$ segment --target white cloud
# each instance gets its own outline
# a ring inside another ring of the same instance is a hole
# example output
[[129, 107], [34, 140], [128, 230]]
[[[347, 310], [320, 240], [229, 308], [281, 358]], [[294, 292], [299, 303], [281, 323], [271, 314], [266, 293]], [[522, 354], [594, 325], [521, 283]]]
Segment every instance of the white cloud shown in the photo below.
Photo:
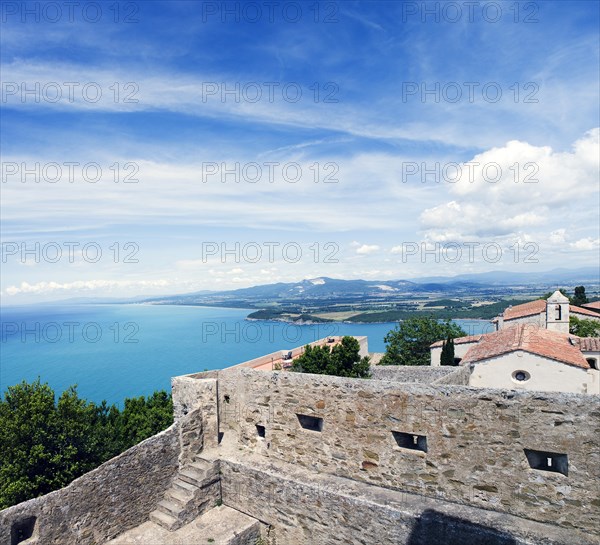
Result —
[[47, 294], [55, 292], [67, 291], [78, 292], [88, 292], [98, 290], [109, 291], [113, 289], [120, 289], [124, 288], [139, 289], [143, 290], [157, 288], [167, 288], [171, 283], [166, 280], [145, 281], [141, 280], [137, 281], [113, 280], [90, 280], [88, 281], [79, 281], [64, 283], [52, 282], [40, 282], [33, 284], [23, 282], [18, 286], [10, 286], [6, 288], [5, 293], [11, 296], [22, 294]]
[[549, 239], [551, 243], [557, 244], [561, 244], [565, 242], [566, 240], [566, 229], [562, 228], [551, 232], [550, 235]]
[[[448, 185], [452, 200], [427, 208], [421, 213], [420, 220], [427, 240], [437, 241], [454, 240], [458, 241], [526, 237], [558, 244], [564, 243], [568, 233], [578, 230], [587, 225], [590, 229], [597, 229], [597, 223], [588, 223], [585, 218], [597, 217], [600, 129], [594, 129], [585, 134], [568, 152], [555, 152], [551, 148], [534, 146], [525, 142], [511, 141], [501, 148], [494, 148], [476, 156], [469, 162], [462, 164], [462, 175], [456, 183]], [[581, 242], [580, 247], [587, 247], [589, 242]], [[579, 211], [576, 215], [571, 210]]]
[[370, 255], [375, 253], [379, 251], [380, 247], [377, 245], [372, 245], [364, 244], [362, 245], [356, 249], [356, 253], [360, 255]]
[[577, 250], [587, 251], [596, 249], [600, 247], [600, 239], [592, 239], [591, 237], [587, 237], [578, 240], [570, 244], [571, 247]]

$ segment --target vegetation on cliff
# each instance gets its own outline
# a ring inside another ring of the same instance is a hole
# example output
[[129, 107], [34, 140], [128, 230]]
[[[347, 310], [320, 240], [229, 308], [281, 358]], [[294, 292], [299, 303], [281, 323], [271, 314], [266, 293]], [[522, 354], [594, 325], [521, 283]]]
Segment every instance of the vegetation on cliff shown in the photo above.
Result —
[[288, 309], [283, 310], [263, 309], [250, 313], [247, 317], [248, 319], [261, 320], [274, 320], [290, 322], [305, 322], [324, 323], [334, 321], [318, 317], [312, 314], [304, 313], [299, 310], [286, 308]]
[[74, 386], [62, 393], [57, 402], [54, 390], [39, 380], [32, 383], [25, 382], [8, 388], [0, 402], [0, 509], [37, 497], [65, 486], [73, 480], [134, 445], [170, 426], [173, 421], [172, 397], [164, 391], [156, 391], [151, 396], [125, 399], [123, 410], [114, 405], [108, 406], [104, 400], [100, 405], [87, 401], [79, 397]]
[[[368, 323], [385, 322], [391, 322], [421, 317], [431, 317], [437, 320], [458, 319], [481, 319], [490, 320], [504, 311], [507, 307], [529, 302], [531, 299], [512, 299], [479, 306], [473, 306], [469, 303], [465, 303], [461, 305], [455, 304], [445, 304], [446, 300], [441, 300], [433, 301], [424, 305], [428, 310], [392, 310], [373, 312], [363, 312], [346, 319], [351, 322]], [[444, 306], [444, 309], [430, 309], [434, 305]]]

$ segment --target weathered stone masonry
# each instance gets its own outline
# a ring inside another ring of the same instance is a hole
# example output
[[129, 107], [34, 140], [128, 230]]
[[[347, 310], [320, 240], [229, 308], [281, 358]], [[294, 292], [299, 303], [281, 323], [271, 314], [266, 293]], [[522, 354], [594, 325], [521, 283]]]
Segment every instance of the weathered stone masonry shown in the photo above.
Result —
[[11, 529], [33, 522], [33, 545], [98, 545], [146, 521], [175, 480], [178, 472], [199, 454], [220, 466], [218, 493], [224, 505], [243, 512], [270, 527], [270, 545], [400, 545], [600, 545], [600, 531], [598, 525], [600, 461], [600, 396], [478, 389], [464, 386], [464, 370], [445, 370], [429, 375], [430, 385], [422, 370], [394, 369], [385, 372], [387, 380], [366, 380], [236, 368], [173, 378], [173, 389], [176, 423], [166, 431], [151, 438], [73, 482], [69, 487], [0, 512], [0, 544], [12, 544]]
[[[289, 373], [264, 373], [242, 369], [218, 372], [219, 418], [218, 428], [226, 445], [234, 444], [267, 459], [385, 487], [457, 503], [510, 514], [599, 536], [597, 510], [600, 505], [599, 491], [593, 485], [600, 477], [600, 459], [597, 440], [600, 435], [600, 398], [575, 395], [476, 389], [460, 386], [404, 384]], [[568, 456], [568, 475], [531, 468], [524, 450], [564, 454]], [[395, 437], [399, 434], [424, 437], [426, 451], [401, 447]], [[322, 431], [303, 429], [297, 414], [321, 419]], [[192, 389], [202, 374], [174, 379], [174, 389]], [[264, 427], [264, 439], [259, 434], [256, 425]]]

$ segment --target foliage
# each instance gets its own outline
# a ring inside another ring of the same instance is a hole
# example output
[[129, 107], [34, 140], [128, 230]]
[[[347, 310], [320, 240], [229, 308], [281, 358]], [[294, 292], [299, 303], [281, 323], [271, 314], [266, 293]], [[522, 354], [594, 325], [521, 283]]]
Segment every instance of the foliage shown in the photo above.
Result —
[[152, 396], [126, 399], [122, 412], [116, 405], [108, 406], [105, 401], [98, 405], [80, 398], [74, 386], [68, 388], [55, 403], [55, 392], [46, 384], [41, 384], [39, 379], [32, 383], [25, 382], [8, 388], [0, 405], [0, 509], [36, 497], [65, 486], [73, 480], [134, 445], [168, 427], [173, 421], [171, 396], [163, 391], [155, 392]]
[[373, 312], [365, 312], [348, 318], [349, 322], [366, 323], [385, 322], [405, 320], [415, 317], [430, 317], [441, 320], [452, 319], [492, 319], [504, 311], [507, 307], [517, 305], [531, 301], [531, 299], [511, 299], [474, 307], [470, 306], [463, 308], [449, 308], [434, 310], [421, 311], [407, 310], [392, 310]]
[[400, 323], [385, 336], [386, 351], [380, 362], [380, 365], [430, 365], [430, 345], [439, 340], [459, 337], [467, 334], [457, 325], [449, 320], [441, 322], [432, 317], [414, 317]]
[[333, 320], [319, 317], [308, 313], [302, 312], [298, 309], [294, 308], [278, 309], [263, 309], [250, 313], [247, 317], [248, 319], [263, 320], [280, 320], [292, 322], [310, 322], [321, 323], [332, 322]]
[[425, 307], [434, 307], [457, 308], [466, 308], [470, 307], [470, 303], [466, 301], [462, 301], [454, 299], [437, 299], [439, 300], [434, 300], [426, 302], [422, 305]]
[[576, 286], [574, 292], [574, 296], [570, 300], [571, 304], [577, 306], [581, 306], [589, 302], [585, 292], [585, 286]]
[[444, 341], [441, 353], [441, 365], [446, 366], [452, 366], [456, 364], [454, 360], [455, 356], [454, 342], [453, 338], [449, 337], [446, 341]]
[[600, 337], [600, 322], [592, 320], [584, 319], [580, 319], [574, 316], [570, 316], [569, 321], [569, 332], [580, 337]]
[[340, 343], [331, 348], [327, 345], [321, 346], [306, 346], [302, 355], [294, 360], [291, 370], [297, 372], [332, 375], [344, 377], [361, 378], [368, 378], [370, 375], [370, 357], [361, 357], [359, 353], [360, 347], [359, 342], [353, 337], [345, 336]]

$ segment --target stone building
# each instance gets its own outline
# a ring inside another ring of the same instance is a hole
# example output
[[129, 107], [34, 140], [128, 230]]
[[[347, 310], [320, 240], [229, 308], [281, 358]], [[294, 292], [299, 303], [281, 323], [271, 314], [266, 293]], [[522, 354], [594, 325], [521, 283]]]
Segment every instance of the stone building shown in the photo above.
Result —
[[0, 543], [9, 545], [185, 545], [211, 543], [218, 545], [467, 545], [599, 545], [600, 537], [597, 512], [600, 505], [600, 396], [470, 387], [468, 367], [374, 367], [372, 379], [356, 379], [268, 370], [269, 358], [226, 369], [177, 377], [172, 380], [175, 422], [170, 428], [132, 448], [80, 478], [67, 487], [0, 512]]
[[557, 290], [546, 300], [540, 299], [523, 304], [509, 307], [499, 316], [493, 320], [497, 330], [514, 325], [524, 323], [536, 325], [540, 327], [565, 333], [569, 333], [569, 319], [571, 315], [581, 319], [600, 321], [600, 314], [592, 308], [587, 308], [571, 305], [567, 297]]
[[[551, 297], [507, 308], [495, 321], [497, 329], [494, 333], [467, 336], [454, 339], [455, 351], [455, 364], [467, 367], [470, 372], [469, 385], [477, 387], [494, 387], [543, 391], [559, 391], [586, 394], [600, 394], [600, 338], [582, 338], [569, 334], [569, 316], [573, 316], [600, 321], [600, 314], [586, 308], [570, 305], [568, 299], [557, 290]], [[432, 366], [440, 366], [443, 341], [438, 341], [430, 346]]]
[[[468, 368], [470, 372], [469, 385], [479, 387], [493, 387], [547, 391], [558, 391], [588, 394], [600, 394], [600, 338], [583, 338], [542, 328], [533, 323], [520, 323], [492, 333], [455, 338], [455, 364]], [[431, 345], [431, 365], [438, 368], [441, 364], [441, 352], [444, 341], [439, 341]]]

